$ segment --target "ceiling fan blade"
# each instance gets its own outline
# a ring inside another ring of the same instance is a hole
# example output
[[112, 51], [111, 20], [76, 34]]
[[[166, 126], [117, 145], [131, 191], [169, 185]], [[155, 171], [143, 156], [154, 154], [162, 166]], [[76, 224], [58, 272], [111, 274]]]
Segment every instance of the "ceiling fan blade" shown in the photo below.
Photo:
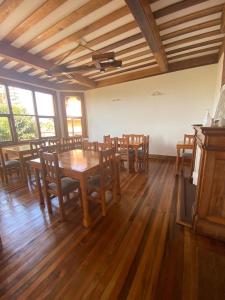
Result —
[[100, 62], [105, 61], [111, 60], [115, 60], [115, 53], [113, 52], [109, 52], [105, 53], [93, 54], [92, 57], [92, 61]]

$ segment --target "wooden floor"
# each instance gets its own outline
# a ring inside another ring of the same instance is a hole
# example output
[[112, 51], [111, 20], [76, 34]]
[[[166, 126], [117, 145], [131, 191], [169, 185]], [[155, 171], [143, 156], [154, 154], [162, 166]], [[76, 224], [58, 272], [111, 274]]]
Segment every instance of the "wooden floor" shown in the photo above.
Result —
[[[88, 230], [82, 227], [81, 209], [78, 203], [71, 201], [67, 206], [68, 221], [63, 223], [58, 222], [57, 210], [54, 217], [50, 219], [45, 209], [41, 209], [38, 203], [37, 195], [26, 188], [21, 188], [15, 191], [6, 192], [1, 188], [0, 197], [0, 233], [2, 237], [3, 247], [0, 257], [0, 299], [137, 299], [164, 299], [169, 300], [184, 299], [225, 300], [225, 244], [203, 237], [194, 235], [190, 230], [176, 224], [176, 203], [177, 183], [174, 174], [174, 161], [150, 160], [148, 174], [121, 174], [122, 188], [122, 195], [121, 203], [112, 205], [106, 217], [98, 219], [92, 229]], [[98, 212], [97, 207], [93, 205], [92, 214], [95, 219]]]

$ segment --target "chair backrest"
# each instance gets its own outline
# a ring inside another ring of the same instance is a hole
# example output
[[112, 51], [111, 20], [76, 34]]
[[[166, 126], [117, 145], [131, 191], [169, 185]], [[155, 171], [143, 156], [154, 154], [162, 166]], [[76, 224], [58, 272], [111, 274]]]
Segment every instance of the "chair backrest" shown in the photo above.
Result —
[[97, 149], [95, 150], [100, 151], [102, 151], [112, 149], [112, 147], [111, 143], [102, 143], [98, 142], [97, 145]]
[[45, 140], [40, 140], [36, 141], [32, 141], [30, 142], [30, 146], [31, 150], [38, 150], [42, 147], [46, 146], [47, 141]]
[[126, 153], [126, 151], [128, 155], [129, 149], [129, 139], [128, 137], [124, 137], [122, 138], [118, 138], [118, 144], [117, 151], [120, 153]]
[[55, 183], [57, 187], [57, 190], [61, 191], [60, 173], [59, 164], [57, 153], [48, 153], [41, 151], [40, 152], [40, 158], [42, 169], [42, 174], [44, 182], [45, 186], [46, 185], [49, 183]]
[[144, 143], [145, 136], [142, 134], [133, 134], [132, 137], [132, 142], [137, 143]]
[[74, 137], [65, 137], [67, 138], [63, 138], [63, 145], [67, 145], [68, 146], [64, 148], [68, 150], [66, 151], [73, 150], [75, 146], [74, 145]]
[[2, 148], [0, 148], [0, 166], [3, 168], [5, 168], [5, 160]]
[[55, 153], [53, 152], [59, 153], [60, 151], [60, 144], [52, 144], [54, 145], [43, 146], [40, 148], [43, 152], [50, 153]]
[[97, 151], [98, 149], [98, 142], [90, 142], [84, 141], [83, 144], [83, 148], [84, 150], [88, 150]]
[[104, 135], [103, 138], [103, 142], [105, 143], [111, 138], [110, 135]]
[[74, 148], [77, 149], [82, 149], [82, 144], [83, 140], [82, 136], [74, 136]]
[[188, 134], [184, 134], [184, 144], [193, 144], [194, 142], [194, 135]]
[[111, 149], [112, 147], [117, 153], [118, 142], [118, 138], [116, 137], [112, 138], [107, 139], [105, 143], [111, 145]]
[[103, 182], [106, 181], [109, 176], [113, 179], [115, 178], [116, 166], [116, 162], [115, 151], [112, 149], [107, 149], [109, 150], [104, 150], [99, 152], [99, 157], [100, 167], [101, 173], [100, 171], [101, 177]]
[[50, 138], [52, 139], [48, 139], [48, 145], [50, 146], [55, 145], [59, 145], [61, 142], [60, 138]]

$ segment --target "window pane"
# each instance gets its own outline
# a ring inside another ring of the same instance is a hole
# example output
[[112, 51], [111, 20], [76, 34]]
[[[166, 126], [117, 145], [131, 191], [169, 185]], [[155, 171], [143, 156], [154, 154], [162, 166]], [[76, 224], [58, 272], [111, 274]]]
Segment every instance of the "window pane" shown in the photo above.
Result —
[[38, 92], [35, 92], [35, 95], [37, 107], [38, 115], [47, 116], [53, 116], [55, 115], [54, 111], [53, 96], [50, 94]]
[[65, 102], [66, 109], [66, 113], [68, 117], [81, 117], [82, 115], [81, 100], [74, 96], [68, 96], [70, 97], [66, 97]]
[[15, 121], [15, 125], [18, 138], [20, 141], [23, 140], [28, 140], [37, 138], [37, 130], [36, 126], [35, 117], [27, 116], [16, 116], [14, 117]]
[[8, 107], [6, 92], [5, 87], [4, 85], [0, 85], [0, 114], [7, 113], [9, 112]]
[[23, 115], [34, 115], [33, 96], [31, 91], [29, 90], [24, 89], [15, 87], [9, 87], [10, 98], [12, 106], [12, 109], [14, 114]]
[[8, 117], [0, 117], [0, 142], [9, 141], [13, 140], [12, 139], [10, 128], [10, 126]]
[[68, 132], [69, 136], [80, 135], [82, 134], [82, 126], [81, 119], [79, 119], [67, 118], [67, 120]]
[[55, 136], [56, 135], [55, 132], [55, 128], [54, 119], [52, 118], [39, 118], [40, 129], [41, 131], [41, 136], [42, 138], [45, 137]]

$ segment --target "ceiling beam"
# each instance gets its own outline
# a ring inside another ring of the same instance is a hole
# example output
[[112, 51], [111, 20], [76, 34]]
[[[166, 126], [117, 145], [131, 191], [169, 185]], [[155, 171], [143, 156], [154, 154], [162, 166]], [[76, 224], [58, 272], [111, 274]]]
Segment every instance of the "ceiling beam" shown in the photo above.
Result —
[[13, 0], [15, 1], [9, 0], [3, 0], [3, 1], [0, 5], [0, 23], [1, 23], [7, 18], [9, 14], [13, 12], [13, 10], [14, 10], [24, 1], [22, 0]]
[[68, 15], [61, 19], [39, 34], [31, 40], [22, 46], [26, 49], [30, 49], [41, 43], [47, 39], [51, 37], [65, 29], [82, 18], [86, 16], [94, 11], [110, 2], [112, 0], [97, 0], [93, 1], [89, 1]]
[[184, 0], [177, 3], [175, 3], [154, 12], [154, 16], [156, 19], [170, 14], [174, 13], [178, 11], [195, 5], [200, 3], [208, 1], [209, 0]]
[[18, 38], [21, 35], [27, 30], [40, 21], [59, 6], [65, 2], [67, 0], [49, 0], [45, 2], [24, 20], [19, 24], [12, 30], [8, 33], [6, 37], [4, 37], [4, 40], [11, 41], [11, 42]]
[[169, 66], [169, 72], [172, 72], [186, 69], [191, 68], [198, 67], [211, 64], [214, 64], [218, 62], [218, 55], [216, 54], [209, 54], [211, 55], [206, 55], [199, 57], [183, 60], [178, 62], [170, 63]]
[[130, 9], [143, 34], [160, 68], [161, 72], [166, 72], [168, 69], [168, 65], [166, 56], [163, 44], [162, 44], [157, 26], [152, 12], [150, 6], [148, 2], [148, 0], [126, 0], [126, 2]]
[[[14, 47], [2, 41], [0, 41], [0, 56], [7, 58], [11, 58], [10, 59], [21, 63], [21, 62], [32, 67], [46, 71], [47, 70], [56, 66], [55, 64], [49, 61], [42, 59], [42, 58], [32, 54], [24, 51], [23, 49]], [[73, 77], [79, 82], [83, 85], [87, 86], [88, 87], [95, 87], [96, 85], [94, 81], [79, 74], [74, 74]]]
[[18, 82], [22, 82], [27, 84], [36, 85], [47, 88], [55, 90], [75, 90], [73, 91], [82, 90], [86, 90], [87, 88], [81, 85], [77, 84], [69, 85], [70, 84], [59, 83], [55, 83], [40, 79], [41, 78], [35, 78], [34, 76], [30, 76], [22, 73], [20, 73], [12, 69], [7, 69], [0, 67], [0, 78], [17, 81]]
[[46, 48], [40, 52], [38, 53], [42, 56], [46, 55], [68, 44], [72, 43], [76, 44], [79, 40], [80, 39], [93, 32], [103, 27], [108, 25], [113, 22], [129, 14], [129, 10], [127, 6], [125, 6], [107, 15], [87, 26], [86, 26], [80, 30], [77, 31], [57, 42]]
[[195, 12], [181, 17], [175, 18], [174, 18], [171, 20], [158, 25], [158, 27], [160, 31], [174, 26], [182, 24], [186, 22], [190, 21], [207, 16], [217, 13], [221, 12], [223, 8], [223, 4], [215, 6], [209, 8], [198, 11]]
[[124, 82], [135, 80], [151, 76], [160, 74], [162, 73], [159, 67], [154, 67], [146, 69], [137, 71], [131, 73], [125, 74], [118, 76], [102, 80], [98, 82], [97, 83], [97, 87], [102, 87], [110, 85], [112, 85]]

